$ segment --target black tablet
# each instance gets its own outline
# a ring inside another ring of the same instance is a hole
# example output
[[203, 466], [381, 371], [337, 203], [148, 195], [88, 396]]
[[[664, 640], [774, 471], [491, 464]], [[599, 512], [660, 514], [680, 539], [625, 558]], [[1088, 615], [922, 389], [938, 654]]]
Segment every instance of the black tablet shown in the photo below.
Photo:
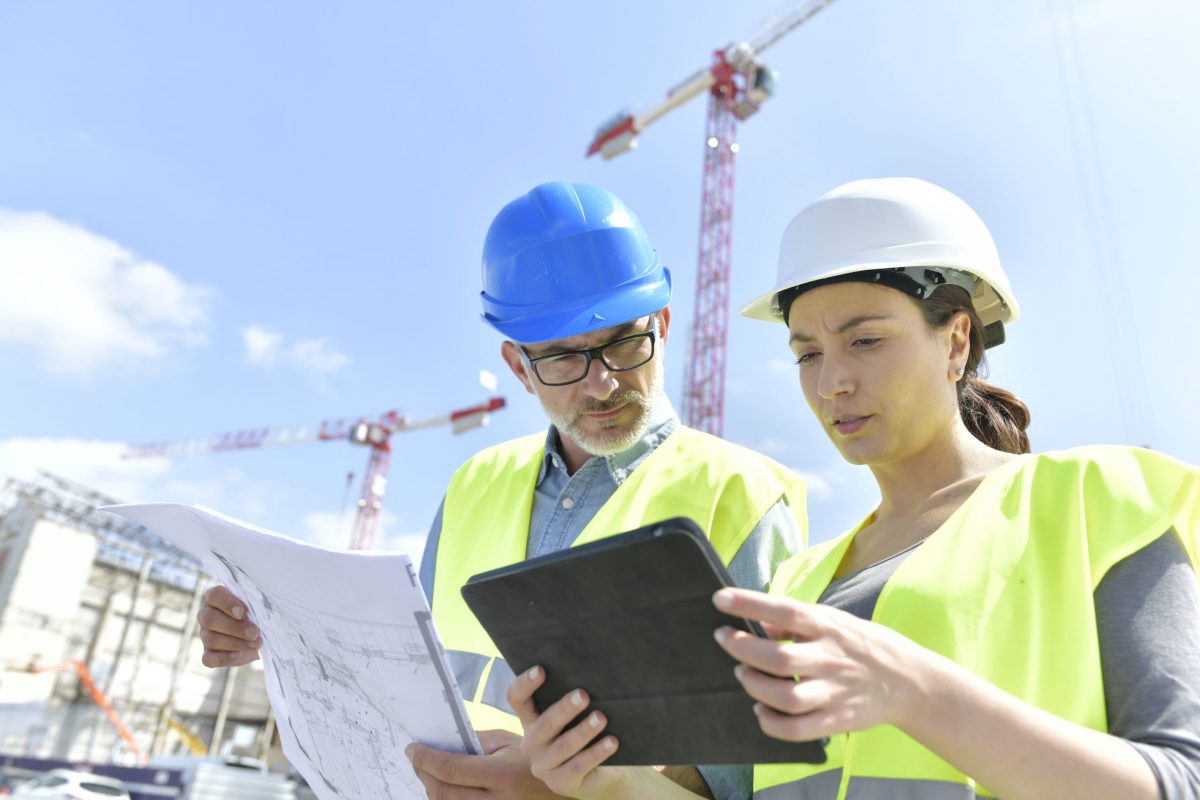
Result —
[[691, 519], [677, 518], [472, 577], [462, 589], [463, 597], [516, 675], [537, 664], [546, 668], [546, 682], [535, 694], [535, 704], [542, 710], [574, 688], [584, 688], [609, 721], [605, 732], [617, 736], [620, 746], [607, 763], [625, 765], [691, 765], [704, 764], [824, 762], [822, 744], [786, 742], [762, 734], [752, 708], [753, 702], [733, 676], [735, 661], [716, 644], [712, 633], [723, 624], [762, 634], [758, 624], [721, 614], [712, 603], [712, 593], [733, 583], [705, 536]]

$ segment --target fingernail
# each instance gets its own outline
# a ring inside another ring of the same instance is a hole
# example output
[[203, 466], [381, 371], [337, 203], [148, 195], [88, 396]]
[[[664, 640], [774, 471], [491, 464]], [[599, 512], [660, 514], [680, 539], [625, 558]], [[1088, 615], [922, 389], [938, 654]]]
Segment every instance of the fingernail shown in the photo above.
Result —
[[414, 745], [410, 744], [405, 747], [404, 754], [411, 762], [412, 758], [412, 751]]
[[603, 746], [605, 750], [609, 751], [613, 750], [615, 746], [614, 741], [612, 737], [608, 737], [603, 740]]
[[735, 676], [739, 681], [743, 678], [745, 671], [744, 665], [738, 664], [733, 671]]
[[526, 671], [525, 677], [530, 681], [534, 681], [538, 679], [540, 675], [540, 666], [535, 666]]
[[753, 712], [757, 716], [762, 716], [762, 709], [761, 704], [755, 703], [752, 707]]
[[598, 712], [593, 712], [588, 719], [588, 723], [591, 728], [596, 728], [600, 726], [600, 717]]
[[733, 604], [733, 597], [731, 592], [727, 589], [722, 589], [713, 594], [713, 604], [719, 608], [725, 609], [731, 607]]
[[729, 638], [729, 629], [726, 625], [714, 631], [714, 638], [719, 643], [723, 643]]
[[582, 691], [578, 689], [572, 692], [570, 701], [573, 706], [579, 707], [583, 705], [583, 696]]
[[257, 637], [258, 633], [257, 628], [253, 625], [249, 625], [244, 628], [244, 634], [245, 638], [249, 639], [253, 639]]
[[245, 609], [241, 606], [234, 606], [231, 612], [233, 617], [240, 620], [244, 617], [245, 613]]

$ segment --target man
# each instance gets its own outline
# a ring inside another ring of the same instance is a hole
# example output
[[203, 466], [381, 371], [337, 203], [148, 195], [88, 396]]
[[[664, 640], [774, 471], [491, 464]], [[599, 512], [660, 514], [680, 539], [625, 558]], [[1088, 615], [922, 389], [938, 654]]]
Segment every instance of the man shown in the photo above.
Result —
[[[476, 455], [454, 474], [430, 532], [420, 575], [453, 670], [487, 755], [456, 755], [413, 744], [407, 751], [431, 797], [526, 797], [550, 794], [531, 774], [519, 748], [519, 723], [503, 697], [513, 674], [462, 600], [459, 589], [471, 575], [675, 516], [689, 516], [700, 524], [739, 585], [763, 589], [776, 563], [804, 545], [804, 488], [796, 475], [761, 455], [682, 426], [663, 392], [664, 355], [670, 329], [670, 277], [633, 212], [616, 196], [597, 186], [548, 182], [503, 207], [488, 230], [483, 257], [483, 319], [507, 338], [500, 347], [503, 360], [550, 418], [550, 431], [496, 445]], [[236, 598], [219, 587], [209, 591], [200, 618], [207, 666], [242, 664], [257, 657], [258, 632], [237, 613]], [[717, 796], [749, 795], [750, 769], [702, 767], [703, 780], [691, 767], [674, 771], [672, 777], [696, 791], [711, 788]]]

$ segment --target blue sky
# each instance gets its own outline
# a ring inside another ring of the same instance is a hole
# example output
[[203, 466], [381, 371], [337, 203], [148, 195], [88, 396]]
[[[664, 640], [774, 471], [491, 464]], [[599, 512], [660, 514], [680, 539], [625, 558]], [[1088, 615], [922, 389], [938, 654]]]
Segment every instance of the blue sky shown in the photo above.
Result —
[[[367, 453], [343, 442], [140, 461], [120, 460], [126, 444], [400, 409], [420, 417], [481, 401], [478, 370], [493, 369], [510, 404], [487, 428], [456, 437], [439, 428], [395, 437], [383, 543], [416, 551], [452, 471], [477, 448], [543, 427], [541, 412], [499, 360], [499, 336], [478, 321], [479, 257], [486, 226], [503, 203], [547, 179], [607, 184], [637, 210], [676, 280], [674, 341], [669, 345], [668, 391], [678, 398], [693, 300], [704, 112], [700, 99], [655, 123], [635, 151], [610, 163], [582, 157], [594, 128], [624, 106], [645, 107], [709, 60], [712, 49], [752, 35], [783, 6], [773, 3], [319, 3], [183, 4], [17, 0], [0, 8], [0, 477], [50, 469], [128, 499], [198, 502], [298, 537], [341, 544], [349, 532], [341, 511], [347, 472], [360, 479]], [[1193, 84], [1200, 73], [1200, 6], [1190, 2], [1087, 0], [993, 2], [840, 0], [764, 54], [780, 75], [777, 95], [740, 131], [732, 293], [738, 305], [771, 286], [779, 235], [795, 211], [836, 184], [862, 177], [915, 174], [967, 198], [993, 231], [1024, 313], [991, 359], [993, 379], [1030, 403], [1036, 450], [1100, 442], [1144, 444], [1199, 463], [1197, 270], [1192, 250], [1200, 204], [1200, 104]], [[781, 329], [735, 317], [730, 329], [726, 435], [810, 474], [813, 539], [825, 538], [859, 520], [877, 496], [868, 472], [844, 465], [808, 415]]]

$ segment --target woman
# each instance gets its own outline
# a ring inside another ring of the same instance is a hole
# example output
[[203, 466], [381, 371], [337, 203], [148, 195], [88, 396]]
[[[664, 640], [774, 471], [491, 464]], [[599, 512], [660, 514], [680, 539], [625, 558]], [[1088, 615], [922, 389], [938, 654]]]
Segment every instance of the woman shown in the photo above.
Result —
[[[1030, 456], [1027, 409], [1015, 396], [978, 378], [985, 345], [1003, 342], [1003, 324], [1016, 320], [1019, 311], [987, 229], [967, 204], [943, 189], [913, 178], [847, 183], [803, 210], [784, 232], [777, 287], [742, 310], [748, 317], [785, 322], [808, 405], [845, 459], [873, 470], [882, 502], [855, 530], [789, 560], [776, 572], [770, 595], [723, 589], [713, 600], [726, 613], [764, 621], [772, 641], [721, 628], [716, 638], [731, 655], [765, 733], [786, 740], [830, 737], [827, 764], [759, 766], [753, 771], [756, 798], [913, 798], [1030, 797], [1143, 798], [1200, 796], [1200, 595], [1196, 581], [1200, 501], [1200, 471], [1169, 458], [1136, 448], [1094, 447]], [[588, 746], [605, 724], [599, 711], [568, 727], [587, 705], [586, 693], [573, 692], [539, 716], [529, 698], [544, 676], [537, 668], [515, 680], [508, 695], [526, 727], [525, 745], [535, 773], [557, 792], [582, 797], [688, 797], [649, 768], [598, 767], [619, 744], [609, 735]]]

